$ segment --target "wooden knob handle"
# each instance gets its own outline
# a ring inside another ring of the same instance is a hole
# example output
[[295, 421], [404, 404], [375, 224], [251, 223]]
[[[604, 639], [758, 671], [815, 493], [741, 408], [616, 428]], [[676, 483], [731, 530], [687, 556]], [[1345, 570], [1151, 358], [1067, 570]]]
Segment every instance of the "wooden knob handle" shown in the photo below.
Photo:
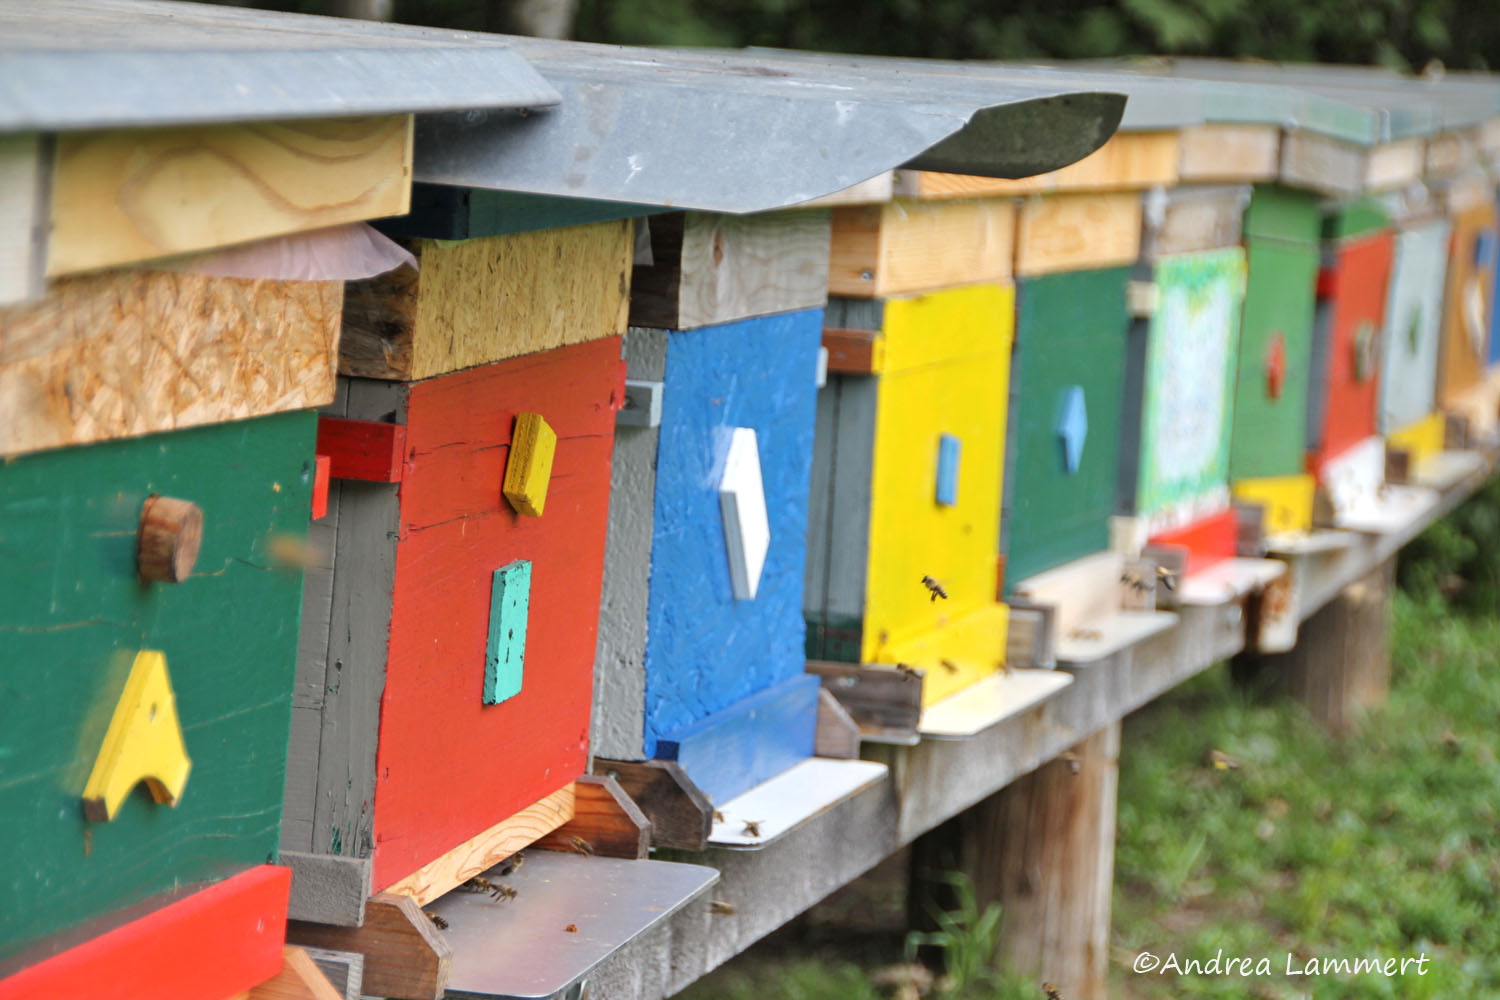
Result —
[[202, 539], [203, 517], [201, 509], [192, 502], [153, 494], [146, 499], [141, 512], [137, 551], [139, 575], [143, 581], [181, 582], [189, 576], [197, 559]]

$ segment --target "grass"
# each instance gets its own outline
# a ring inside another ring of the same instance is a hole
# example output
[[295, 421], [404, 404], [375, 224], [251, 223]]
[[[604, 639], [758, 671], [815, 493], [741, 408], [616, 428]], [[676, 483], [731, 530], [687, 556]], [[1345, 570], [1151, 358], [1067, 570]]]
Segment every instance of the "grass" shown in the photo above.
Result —
[[[1431, 591], [1419, 598], [1397, 595], [1393, 615], [1391, 698], [1342, 741], [1325, 736], [1294, 703], [1257, 701], [1231, 682], [1224, 666], [1213, 668], [1126, 720], [1121, 758], [1111, 972], [1112, 995], [1133, 1000], [1164, 998], [1500, 998], [1500, 668], [1500, 622], [1455, 615]], [[902, 961], [899, 932], [872, 948], [868, 935], [842, 949], [824, 927], [815, 954], [797, 946], [797, 932], [753, 949], [689, 991], [690, 998], [817, 1000], [887, 996], [870, 978], [876, 967]], [[1272, 975], [1137, 975], [1129, 966], [1139, 951], [1207, 961], [1221, 949], [1226, 957], [1269, 958]], [[1300, 967], [1309, 958], [1414, 956], [1427, 954], [1426, 975], [1286, 977], [1287, 955]], [[1000, 978], [961, 991], [966, 1000], [1041, 997], [1038, 986]], [[1209, 755], [1216, 749], [1237, 767], [1216, 766]], [[964, 926], [976, 927], [982, 914], [970, 913]]]

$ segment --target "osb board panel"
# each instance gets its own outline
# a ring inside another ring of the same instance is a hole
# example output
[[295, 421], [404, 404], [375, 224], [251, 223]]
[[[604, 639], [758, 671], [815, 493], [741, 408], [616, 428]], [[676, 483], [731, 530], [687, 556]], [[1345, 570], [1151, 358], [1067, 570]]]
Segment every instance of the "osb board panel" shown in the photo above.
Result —
[[625, 332], [633, 255], [632, 221], [616, 220], [595, 224], [474, 239], [446, 246], [434, 240], [419, 240], [413, 245], [421, 270], [406, 268], [347, 285], [339, 366], [342, 374], [390, 379], [415, 380]]
[[412, 115], [215, 125], [145, 130], [115, 130], [61, 135], [57, 142], [47, 274], [54, 276], [213, 248], [289, 233], [408, 212], [412, 161]]
[[1180, 149], [1179, 174], [1181, 182], [1269, 181], [1277, 178], [1279, 165], [1281, 134], [1276, 126], [1240, 124], [1204, 124], [1183, 129], [1180, 134]]
[[1179, 138], [1177, 132], [1130, 132], [1116, 134], [1091, 154], [1067, 167], [1022, 179], [1005, 179], [922, 171], [907, 172], [906, 190], [923, 199], [992, 196], [1011, 196], [1064, 191], [1101, 191], [1138, 189], [1176, 184], [1178, 178]]
[[1028, 198], [1021, 205], [1016, 246], [1015, 273], [1019, 276], [1030, 276], [1066, 271], [1119, 266], [1135, 262], [1139, 253], [1142, 221], [1142, 201], [1138, 192], [1065, 194]]
[[[386, 681], [381, 703], [374, 811], [374, 887], [380, 890], [552, 792], [585, 770], [616, 407], [623, 389], [619, 339], [607, 338], [411, 384], [406, 418], [408, 454], [403, 482]], [[482, 695], [494, 571], [520, 558], [532, 563], [522, 692], [498, 705], [484, 705]], [[518, 515], [500, 493], [516, 416], [520, 411], [541, 413], [558, 436], [544, 516]]]
[[828, 283], [829, 294], [862, 298], [882, 297], [973, 283], [1007, 280], [1010, 276], [1015, 224], [1015, 206], [1009, 199], [933, 202], [901, 200], [881, 205], [836, 208], [834, 212]]
[[342, 284], [334, 282], [291, 282], [218, 278], [184, 273], [123, 270], [57, 280], [43, 301], [0, 310], [0, 454], [15, 454], [317, 406], [332, 401]]
[[[214, 880], [265, 861], [276, 853], [293, 693], [302, 573], [276, 561], [277, 541], [303, 539], [308, 525], [316, 418], [308, 411], [20, 457], [0, 464], [0, 647], [7, 677], [0, 712], [7, 747], [0, 791], [0, 843], [16, 861], [0, 875], [0, 959], [32, 941], [178, 888]], [[109, 823], [86, 823], [79, 797], [105, 736], [137, 651], [163, 652], [192, 769], [176, 807], [159, 806], [142, 790], [130, 794]], [[202, 544], [193, 574], [181, 583], [141, 585], [134, 548], [142, 503], [153, 493], [190, 500], [204, 512]], [[59, 891], [59, 887], [84, 885], [89, 891]]]

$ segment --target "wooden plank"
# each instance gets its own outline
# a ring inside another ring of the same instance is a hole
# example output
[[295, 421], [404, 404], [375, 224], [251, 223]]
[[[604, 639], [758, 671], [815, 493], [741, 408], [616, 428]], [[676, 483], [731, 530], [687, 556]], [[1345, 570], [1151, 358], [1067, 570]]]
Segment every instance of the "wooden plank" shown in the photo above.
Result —
[[881, 334], [876, 331], [837, 329], [824, 327], [822, 345], [828, 352], [828, 371], [846, 374], [870, 374], [880, 369], [883, 340]]
[[368, 280], [347, 283], [338, 369], [344, 374], [396, 380], [417, 380], [478, 365], [623, 333], [626, 327], [633, 248], [632, 225], [628, 219], [560, 229], [481, 238], [450, 245], [426, 239], [410, 243], [421, 269], [402, 268]]
[[915, 732], [922, 705], [922, 678], [914, 678], [888, 665], [868, 665], [808, 660], [807, 671], [819, 678], [825, 692], [836, 698], [867, 737], [881, 739], [906, 738]]
[[365, 902], [371, 890], [371, 866], [368, 858], [356, 858], [283, 850], [279, 852], [279, 863], [292, 869], [292, 884], [288, 915], [293, 919], [348, 926], [359, 926], [363, 920]]
[[330, 457], [330, 478], [382, 483], [397, 483], [401, 481], [406, 455], [406, 429], [403, 425], [382, 421], [360, 420], [323, 416], [319, 420], [317, 446], [318, 454]]
[[573, 784], [575, 801], [573, 818], [537, 840], [534, 846], [549, 850], [568, 850], [590, 855], [624, 858], [646, 858], [651, 840], [651, 822], [614, 779], [605, 776], [582, 775]]
[[614, 779], [652, 824], [652, 841], [655, 846], [700, 850], [704, 848], [713, 820], [713, 807], [706, 795], [698, 788], [676, 762], [661, 760], [634, 762], [596, 758], [593, 763], [594, 773]]
[[1142, 216], [1141, 195], [1130, 192], [1113, 193], [1063, 194], [1028, 198], [1021, 205], [1016, 243], [1015, 272], [1018, 276], [1031, 276], [1064, 271], [1111, 267], [1134, 263], [1139, 256]]
[[248, 996], [249, 1000], [343, 1000], [344, 994], [333, 986], [307, 952], [300, 947], [290, 946], [284, 949], [282, 969], [276, 976], [250, 990]]
[[929, 203], [904, 199], [881, 205], [837, 208], [833, 213], [828, 282], [829, 294], [861, 298], [884, 297], [973, 283], [1002, 281], [1010, 277], [1016, 212], [1012, 202], [1003, 198]]
[[1153, 261], [1164, 255], [1203, 251], [1240, 244], [1243, 218], [1252, 192], [1247, 185], [1189, 187], [1146, 195], [1145, 226], [1141, 248], [1141, 258]]
[[1070, 191], [1106, 191], [1143, 189], [1156, 186], [1172, 186], [1177, 183], [1180, 153], [1178, 132], [1173, 131], [1158, 132], [1118, 132], [1091, 154], [1063, 168], [1021, 179], [1005, 179], [922, 171], [901, 171], [904, 190], [924, 199], [1011, 196]]
[[1410, 139], [1384, 143], [1376, 146], [1371, 152], [1366, 166], [1365, 186], [1368, 191], [1386, 191], [1395, 190], [1420, 181], [1425, 163], [1425, 148], [1422, 139]]
[[1450, 177], [1473, 169], [1481, 164], [1478, 129], [1445, 132], [1426, 141], [1423, 172], [1429, 178]]
[[697, 785], [715, 802], [727, 801], [812, 755], [816, 723], [819, 682], [806, 674], [795, 676], [758, 692], [687, 726], [661, 734], [657, 741], [657, 757], [679, 763]]
[[443, 996], [452, 959], [451, 949], [439, 931], [422, 912], [418, 903], [409, 896], [381, 893], [369, 899], [364, 924], [356, 929], [296, 921], [287, 922], [286, 939], [290, 944], [361, 953], [365, 957], [362, 989], [366, 994], [403, 1000], [439, 1000]]
[[1353, 197], [1365, 191], [1365, 171], [1368, 154], [1366, 148], [1301, 130], [1291, 130], [1284, 135], [1281, 152], [1280, 179], [1286, 185], [1341, 197]]
[[650, 219], [651, 262], [633, 268], [629, 324], [641, 327], [684, 330], [756, 316], [822, 306], [827, 299], [830, 231], [829, 211], [798, 210], [737, 216], [692, 212], [655, 216]]
[[342, 1000], [360, 1000], [363, 974], [364, 958], [362, 953], [319, 948], [301, 948], [326, 978]]
[[567, 823], [573, 818], [575, 806], [574, 786], [569, 784], [457, 846], [445, 854], [385, 888], [385, 893], [409, 896], [422, 906], [448, 892]]
[[817, 723], [814, 744], [814, 754], [819, 757], [841, 759], [858, 759], [861, 733], [860, 728], [849, 714], [826, 687], [819, 692]]
[[41, 296], [44, 292], [52, 141], [34, 132], [0, 137], [0, 307], [21, 303]]
[[1277, 178], [1279, 167], [1281, 134], [1279, 129], [1272, 125], [1228, 124], [1213, 123], [1186, 127], [1179, 133], [1181, 154], [1179, 162], [1180, 183], [1247, 182], [1271, 181]]
[[404, 214], [409, 206], [413, 126], [411, 114], [360, 118], [206, 125], [144, 130], [112, 130], [64, 134], [58, 139], [52, 198], [52, 229], [46, 274], [56, 276], [186, 253], [361, 220]]
[[282, 966], [282, 951], [290, 873], [272, 865], [254, 867], [0, 980], [0, 1000], [33, 1000], [44, 997], [96, 997], [102, 1000], [143, 1000], [171, 996], [232, 996], [274, 976]]
[[896, 178], [902, 171], [887, 170], [875, 176], [844, 189], [803, 203], [800, 207], [807, 208], [828, 208], [846, 205], [871, 204], [887, 202], [898, 193], [896, 189]]
[[56, 281], [41, 301], [0, 310], [0, 455], [132, 436], [316, 406], [333, 399], [332, 361], [337, 339], [342, 286], [335, 282], [294, 282], [217, 278], [194, 274], [125, 270]]

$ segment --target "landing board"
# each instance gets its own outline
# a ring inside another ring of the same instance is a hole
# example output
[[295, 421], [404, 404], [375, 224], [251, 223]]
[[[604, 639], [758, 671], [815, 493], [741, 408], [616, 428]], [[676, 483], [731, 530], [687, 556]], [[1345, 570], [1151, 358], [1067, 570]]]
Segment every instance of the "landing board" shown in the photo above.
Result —
[[918, 726], [922, 736], [938, 739], [962, 739], [971, 737], [1046, 700], [1073, 682], [1073, 676], [1062, 671], [1039, 669], [1013, 669], [1005, 673], [997, 673], [924, 709]]
[[[885, 778], [888, 768], [883, 764], [868, 761], [808, 758], [780, 774], [719, 806], [717, 812], [723, 819], [716, 818], [709, 836], [709, 843], [719, 847], [758, 849], [774, 841], [808, 819]], [[754, 824], [755, 832], [747, 832], [747, 822]]]

